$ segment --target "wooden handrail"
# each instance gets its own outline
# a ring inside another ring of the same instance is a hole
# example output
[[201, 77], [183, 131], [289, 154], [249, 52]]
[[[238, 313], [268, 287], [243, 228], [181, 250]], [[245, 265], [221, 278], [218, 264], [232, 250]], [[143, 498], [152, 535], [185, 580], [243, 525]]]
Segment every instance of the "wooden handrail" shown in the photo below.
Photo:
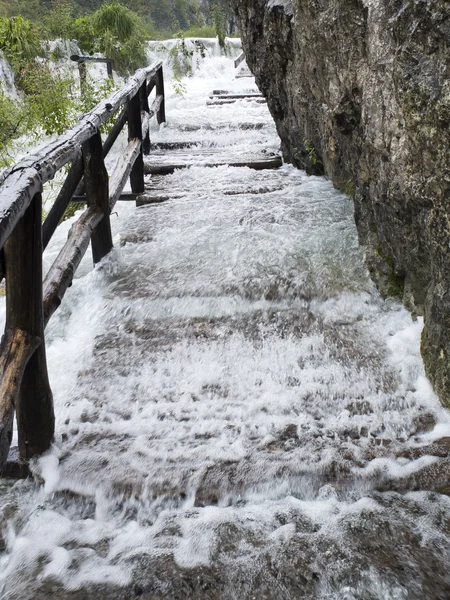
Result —
[[63, 134], [54, 142], [46, 146], [35, 154], [24, 159], [7, 171], [0, 179], [0, 249], [13, 229], [25, 212], [35, 194], [42, 190], [42, 185], [52, 179], [61, 168], [76, 158], [79, 153], [80, 146], [96, 133], [97, 129], [138, 93], [141, 85], [158, 72], [162, 70], [162, 61], [158, 61], [150, 67], [138, 70], [130, 79], [126, 86], [98, 104], [95, 108], [81, 118], [77, 124]]
[[[54, 142], [16, 164], [0, 177], [0, 282], [6, 275], [6, 326], [0, 349], [0, 443], [0, 474], [4, 466], [11, 440], [12, 416], [15, 410], [18, 423], [19, 453], [24, 460], [48, 450], [54, 435], [53, 401], [47, 373], [44, 329], [61, 302], [91, 241], [95, 265], [113, 248], [109, 216], [129, 177], [133, 193], [138, 194], [144, 190], [143, 154], [150, 149], [149, 120], [156, 115], [158, 123], [165, 122], [164, 89], [162, 62], [158, 61], [147, 68], [138, 70], [123, 88], [101, 102]], [[66, 208], [73, 197], [82, 193], [88, 206], [72, 227], [69, 238], [42, 282], [42, 252], [49, 242]], [[55, 202], [43, 225], [41, 199], [43, 186], [68, 162], [72, 164]], [[129, 143], [109, 177], [103, 161], [127, 123]], [[122, 109], [106, 140], [102, 143], [99, 127]], [[156, 96], [150, 108], [148, 96], [154, 88]]]

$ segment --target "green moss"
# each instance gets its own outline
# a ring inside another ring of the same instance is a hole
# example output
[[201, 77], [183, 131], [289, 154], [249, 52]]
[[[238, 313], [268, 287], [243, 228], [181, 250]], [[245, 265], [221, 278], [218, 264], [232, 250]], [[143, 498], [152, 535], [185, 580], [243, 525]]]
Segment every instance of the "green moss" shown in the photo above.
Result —
[[352, 179], [348, 179], [344, 184], [342, 190], [342, 192], [354, 200], [356, 191], [355, 184]]
[[404, 279], [396, 274], [393, 271], [387, 275], [387, 282], [386, 292], [388, 296], [401, 299], [403, 298], [404, 288]]

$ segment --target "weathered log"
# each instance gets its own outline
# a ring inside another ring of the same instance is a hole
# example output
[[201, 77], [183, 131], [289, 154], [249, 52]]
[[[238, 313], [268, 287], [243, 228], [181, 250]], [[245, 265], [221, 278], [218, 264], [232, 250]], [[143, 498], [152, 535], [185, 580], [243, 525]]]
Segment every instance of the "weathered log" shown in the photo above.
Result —
[[135, 139], [130, 141], [124, 154], [119, 157], [110, 180], [109, 206], [111, 211], [119, 198], [126, 183], [136, 159], [139, 155], [141, 150], [141, 140]]
[[[256, 170], [276, 169], [282, 166], [282, 161], [280, 157], [274, 156], [274, 157], [249, 159], [247, 160], [232, 160], [228, 159], [197, 163], [203, 167], [213, 167], [222, 166], [226, 164], [233, 167], [247, 167]], [[146, 162], [145, 167], [145, 173], [153, 175], [165, 175], [172, 174], [176, 170], [191, 167], [194, 162], [189, 163], [188, 161], [184, 162], [179, 161], [171, 164], [166, 163], [154, 164]]]
[[[208, 100], [206, 103], [207, 106], [218, 106], [227, 105], [235, 103], [238, 99], [220, 99], [216, 100]], [[257, 96], [258, 97], [243, 97], [239, 98], [247, 102], [252, 101], [259, 104], [264, 104], [267, 102], [265, 98]]]
[[[144, 83], [140, 89], [140, 101], [141, 113], [142, 111], [148, 115], [149, 115], [150, 110], [146, 84]], [[150, 140], [150, 127], [148, 127], [145, 135], [143, 134], [142, 150], [144, 155], [148, 155], [150, 152], [151, 141]]]
[[128, 113], [126, 106], [121, 112], [116, 122], [110, 131], [103, 145], [103, 157], [106, 158], [115, 142], [120, 134], [123, 128], [127, 121]]
[[245, 59], [245, 53], [243, 52], [235, 59], [234, 63], [234, 67], [237, 68]]
[[24, 170], [12, 173], [8, 178], [0, 189], [0, 249], [3, 247], [18, 221], [22, 218], [30, 203], [34, 196], [42, 190], [42, 185], [40, 176], [36, 169], [29, 168]]
[[[6, 328], [14, 330], [21, 329], [34, 338], [44, 339], [43, 305], [42, 294], [42, 231], [41, 227], [42, 207], [42, 197], [39, 192], [35, 197], [23, 217], [19, 222], [5, 245], [6, 273]], [[40, 454], [49, 448], [52, 442], [54, 433], [54, 421], [53, 398], [48, 379], [45, 345], [41, 344], [31, 357], [25, 369], [16, 405], [20, 456], [27, 459]]]
[[69, 238], [51, 267], [44, 281], [43, 288], [44, 322], [46, 326], [50, 318], [61, 303], [67, 289], [71, 285], [75, 272], [79, 265], [88, 247], [92, 233], [103, 217], [103, 213], [98, 210], [95, 206], [90, 206], [72, 227], [69, 234]]
[[105, 256], [109, 253], [113, 246], [110, 224], [109, 213], [109, 184], [108, 175], [103, 158], [103, 152], [101, 136], [99, 132], [82, 145], [84, 168], [84, 179], [86, 194], [87, 204], [96, 208], [103, 213], [103, 218], [99, 223], [92, 233], [91, 238], [93, 258], [94, 264], [98, 263]]
[[[47, 216], [43, 225], [43, 244], [45, 249], [48, 244], [63, 216], [68, 204], [73, 200], [74, 194], [78, 192], [84, 195], [85, 191], [85, 187], [82, 181], [84, 170], [84, 163], [80, 155], [72, 164], [64, 183], [54, 203]], [[127, 120], [127, 111], [126, 107], [120, 114], [116, 122], [107, 137], [103, 145], [103, 158], [107, 156], [116, 140], [123, 128]]]
[[[141, 104], [139, 95], [135, 95], [128, 103], [128, 140], [138, 139], [142, 141], [143, 137], [141, 110]], [[136, 193], [143, 192], [144, 190], [144, 169], [142, 143], [139, 149], [139, 153], [136, 157], [130, 173], [130, 183], [132, 191]]]
[[155, 74], [156, 82], [156, 93], [157, 97], [161, 96], [162, 98], [159, 109], [157, 113], [157, 120], [158, 124], [166, 122], [165, 107], [165, 101], [164, 82], [163, 69], [161, 65], [161, 68], [157, 70]]
[[254, 99], [257, 98], [263, 98], [262, 94], [258, 92], [251, 92], [247, 93], [237, 94], [232, 94], [214, 93], [208, 97], [211, 99], [224, 100]]
[[2, 473], [7, 460], [12, 438], [14, 414], [17, 399], [20, 389], [25, 368], [31, 356], [40, 344], [41, 340], [20, 329], [13, 330], [7, 329], [0, 345], [0, 473]]
[[161, 95], [157, 95], [151, 106], [149, 110], [149, 117], [151, 118], [160, 111], [162, 105], [164, 101], [164, 97]]
[[54, 203], [49, 212], [43, 224], [43, 247], [46, 248], [63, 216], [66, 209], [73, 195], [76, 191], [82, 179], [84, 171], [84, 165], [80, 154], [72, 164], [71, 167]]

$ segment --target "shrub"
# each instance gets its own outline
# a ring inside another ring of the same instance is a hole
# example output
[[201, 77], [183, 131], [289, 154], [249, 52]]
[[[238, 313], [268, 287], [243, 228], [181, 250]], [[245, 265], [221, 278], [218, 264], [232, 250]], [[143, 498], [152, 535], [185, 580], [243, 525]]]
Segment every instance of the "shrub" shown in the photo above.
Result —
[[12, 141], [21, 134], [23, 117], [21, 105], [10, 99], [0, 88], [0, 167], [3, 168], [9, 165], [11, 161], [11, 157]]
[[20, 16], [9, 18], [0, 18], [0, 47], [6, 54], [15, 70], [19, 69], [22, 62], [30, 60], [43, 55], [43, 48], [37, 31], [30, 21], [24, 19]]
[[212, 38], [216, 37], [216, 35], [214, 27], [206, 25], [201, 27], [199, 26], [196, 27], [194, 26], [183, 32], [184, 37], [188, 38]]

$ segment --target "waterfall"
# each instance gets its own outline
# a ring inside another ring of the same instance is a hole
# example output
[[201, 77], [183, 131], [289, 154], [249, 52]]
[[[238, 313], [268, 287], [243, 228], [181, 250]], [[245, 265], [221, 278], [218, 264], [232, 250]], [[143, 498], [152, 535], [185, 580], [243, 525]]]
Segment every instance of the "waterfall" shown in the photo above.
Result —
[[0, 84], [3, 92], [4, 92], [9, 96], [13, 98], [19, 98], [17, 90], [15, 86], [14, 78], [14, 74], [10, 65], [3, 52], [0, 49]]

